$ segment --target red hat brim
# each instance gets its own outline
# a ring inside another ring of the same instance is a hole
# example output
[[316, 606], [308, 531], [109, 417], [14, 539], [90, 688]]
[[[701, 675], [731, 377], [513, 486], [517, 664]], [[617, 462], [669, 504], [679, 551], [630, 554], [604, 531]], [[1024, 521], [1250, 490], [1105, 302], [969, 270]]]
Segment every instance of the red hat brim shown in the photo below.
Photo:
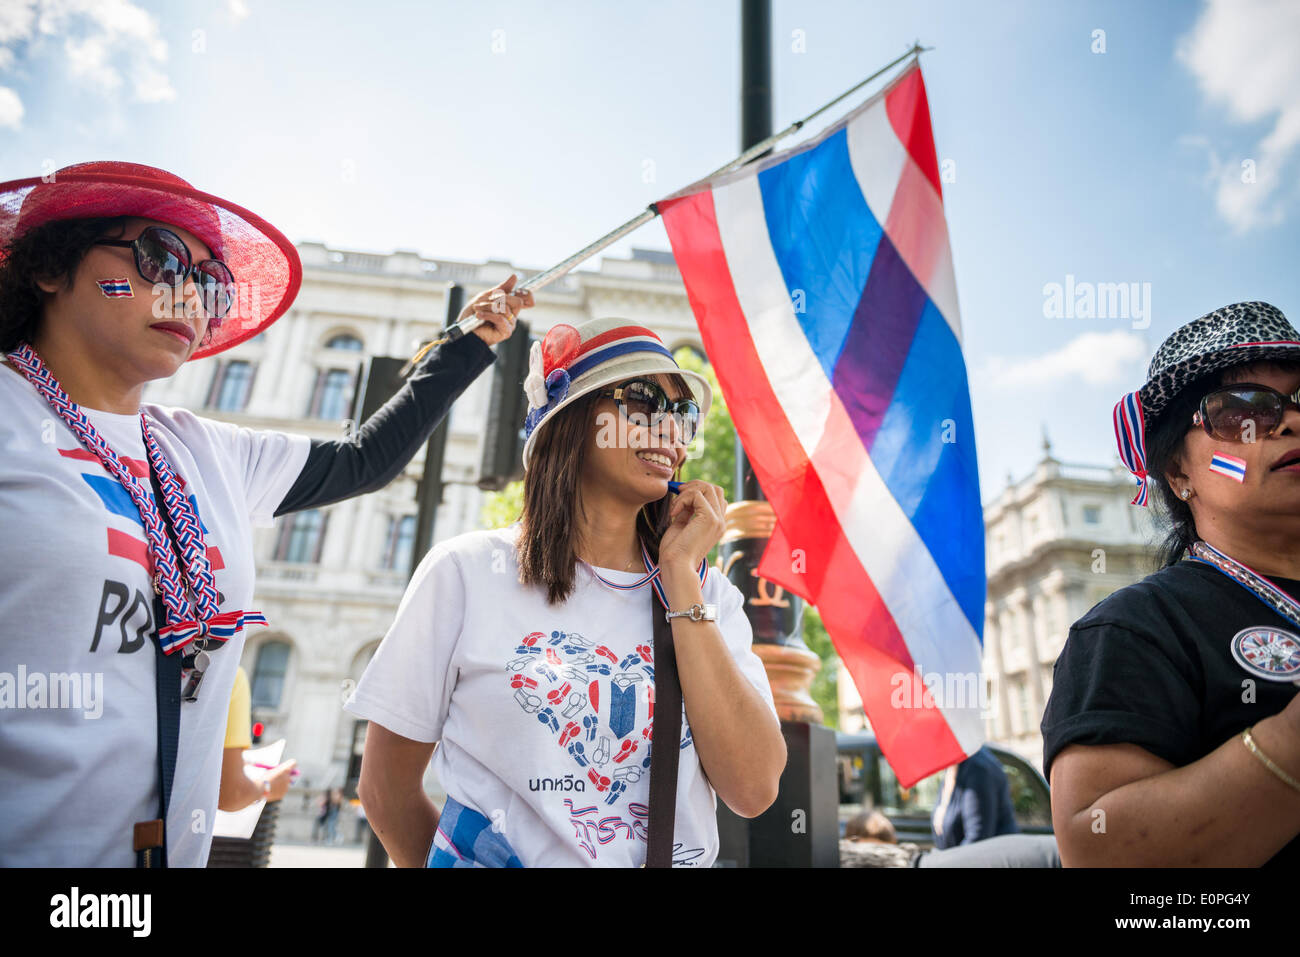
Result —
[[131, 216], [155, 220], [183, 228], [198, 237], [229, 267], [236, 280], [236, 302], [206, 345], [194, 351], [191, 360], [216, 354], [258, 334], [287, 311], [302, 284], [302, 264], [296, 248], [278, 229], [245, 208], [194, 188], [181, 179], [161, 170], [130, 163], [93, 163], [59, 171], [51, 177], [36, 177], [0, 183], [0, 248], [36, 227], [52, 221], [110, 216]]

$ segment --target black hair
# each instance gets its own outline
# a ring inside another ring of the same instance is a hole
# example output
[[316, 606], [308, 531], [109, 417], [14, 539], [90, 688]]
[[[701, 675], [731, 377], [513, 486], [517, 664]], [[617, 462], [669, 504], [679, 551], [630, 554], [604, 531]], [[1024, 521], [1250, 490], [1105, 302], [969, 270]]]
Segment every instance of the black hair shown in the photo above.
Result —
[[[58, 220], [40, 225], [12, 240], [0, 253], [0, 352], [7, 353], [33, 340], [38, 330], [49, 294], [39, 287], [38, 281], [59, 282], [68, 290], [73, 287], [78, 269], [84, 258], [96, 241], [107, 236], [121, 237], [130, 216]], [[211, 337], [213, 329], [210, 323], [204, 342]]]
[[85, 219], [60, 220], [43, 224], [12, 240], [0, 255], [0, 350], [6, 353], [33, 339], [39, 326], [48, 294], [37, 284], [40, 280], [61, 282], [66, 290], [72, 288], [77, 270], [89, 249], [99, 239], [109, 235], [120, 235], [125, 226], [126, 217], [102, 217]]
[[1257, 368], [1277, 369], [1288, 372], [1300, 371], [1300, 361], [1284, 360], [1259, 360], [1224, 368], [1195, 379], [1182, 388], [1147, 429], [1146, 443], [1150, 498], [1158, 516], [1166, 527], [1165, 536], [1157, 548], [1156, 565], [1158, 569], [1177, 564], [1199, 538], [1190, 505], [1176, 494], [1167, 481], [1166, 472], [1175, 467], [1181, 457], [1188, 432], [1193, 428], [1192, 418], [1205, 394], [1225, 384], [1241, 381], [1242, 370]]

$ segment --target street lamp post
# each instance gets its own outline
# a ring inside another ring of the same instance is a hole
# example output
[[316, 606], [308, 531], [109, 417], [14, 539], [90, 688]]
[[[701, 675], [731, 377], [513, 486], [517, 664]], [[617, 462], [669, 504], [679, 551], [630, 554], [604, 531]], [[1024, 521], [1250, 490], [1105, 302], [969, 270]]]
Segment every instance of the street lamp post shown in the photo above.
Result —
[[[776, 803], [756, 819], [742, 819], [720, 803], [718, 807], [719, 863], [740, 866], [838, 866], [838, 827], [834, 732], [822, 725], [823, 714], [808, 690], [822, 662], [801, 639], [803, 600], [759, 576], [757, 568], [775, 526], [775, 513], [764, 497], [737, 434], [736, 443], [736, 500], [727, 507], [725, 532], [718, 548], [722, 573], [741, 591], [753, 634], [753, 649], [765, 665], [789, 754]], [[772, 136], [771, 0], [741, 0], [742, 77], [741, 82], [741, 152]]]

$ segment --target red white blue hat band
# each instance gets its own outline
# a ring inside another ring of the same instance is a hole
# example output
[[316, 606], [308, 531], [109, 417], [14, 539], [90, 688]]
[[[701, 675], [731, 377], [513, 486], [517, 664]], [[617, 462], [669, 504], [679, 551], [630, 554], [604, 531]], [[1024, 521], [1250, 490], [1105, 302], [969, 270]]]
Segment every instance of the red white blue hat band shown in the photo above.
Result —
[[658, 335], [648, 328], [620, 318], [600, 318], [575, 325], [558, 324], [550, 329], [540, 343], [534, 343], [530, 355], [530, 368], [523, 387], [529, 402], [524, 424], [526, 438], [522, 462], [526, 470], [540, 428], [560, 410], [588, 393], [638, 376], [679, 375], [687, 382], [704, 418], [711, 404], [712, 392], [708, 381], [695, 373], [680, 368]]

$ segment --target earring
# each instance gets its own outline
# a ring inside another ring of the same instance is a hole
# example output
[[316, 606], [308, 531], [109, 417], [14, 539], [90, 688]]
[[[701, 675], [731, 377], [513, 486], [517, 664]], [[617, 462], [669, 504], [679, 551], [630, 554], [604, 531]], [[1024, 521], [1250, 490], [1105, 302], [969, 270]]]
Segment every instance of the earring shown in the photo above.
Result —
[[1185, 501], [1189, 499], [1192, 495], [1192, 491], [1188, 488], [1184, 488], [1181, 493], [1180, 497]]

